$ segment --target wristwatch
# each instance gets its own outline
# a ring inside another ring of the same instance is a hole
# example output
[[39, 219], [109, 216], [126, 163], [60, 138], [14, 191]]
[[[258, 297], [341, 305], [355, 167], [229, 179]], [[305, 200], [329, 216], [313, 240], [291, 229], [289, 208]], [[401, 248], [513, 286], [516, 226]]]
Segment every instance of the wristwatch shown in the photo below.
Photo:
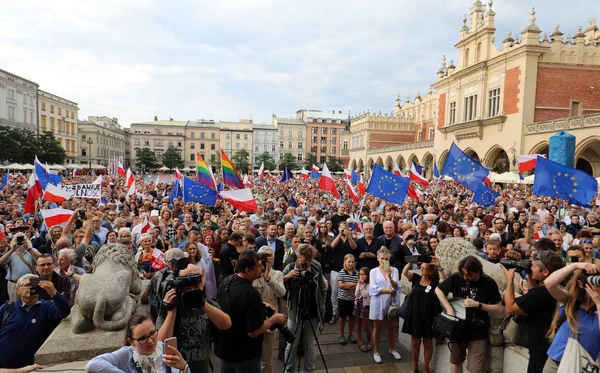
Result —
[[483, 305], [480, 301], [477, 308], [479, 309], [482, 309]]
[[438, 268], [438, 272], [440, 272], [444, 271], [444, 268]]

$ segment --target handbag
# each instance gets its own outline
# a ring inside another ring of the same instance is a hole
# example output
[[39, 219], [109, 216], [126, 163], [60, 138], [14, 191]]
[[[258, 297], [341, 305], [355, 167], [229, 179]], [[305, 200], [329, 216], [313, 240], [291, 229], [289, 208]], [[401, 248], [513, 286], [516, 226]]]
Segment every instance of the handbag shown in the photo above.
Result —
[[600, 364], [592, 358], [586, 350], [580, 345], [578, 338], [578, 334], [571, 332], [557, 371], [557, 373], [588, 372], [598, 372], [600, 369]]
[[396, 302], [394, 301], [392, 301], [386, 313], [387, 319], [393, 319], [391, 320], [398, 319], [399, 317], [399, 308]]
[[508, 315], [503, 321], [499, 329], [505, 340], [513, 344], [518, 346], [529, 347], [527, 324], [526, 322], [527, 320], [526, 316], [522, 315]]
[[458, 318], [454, 316], [451, 316], [444, 312], [435, 317], [434, 324], [434, 329], [439, 333], [447, 338], [451, 341], [463, 340], [466, 336], [468, 331], [468, 325], [465, 321]]
[[399, 309], [399, 317], [404, 318], [402, 319], [407, 320], [410, 314], [412, 299], [413, 291], [411, 291], [405, 298], [404, 302], [402, 304]]

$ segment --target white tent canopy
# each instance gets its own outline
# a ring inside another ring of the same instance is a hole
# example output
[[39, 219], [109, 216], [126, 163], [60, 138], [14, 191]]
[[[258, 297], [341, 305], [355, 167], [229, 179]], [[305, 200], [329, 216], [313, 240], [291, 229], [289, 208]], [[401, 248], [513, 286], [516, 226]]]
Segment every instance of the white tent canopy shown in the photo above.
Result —
[[49, 166], [50, 169], [59, 170], [63, 171], [67, 169], [63, 166], [56, 164], [52, 165]]
[[189, 172], [194, 170], [189, 167], [186, 167], [182, 169], [179, 171]]
[[68, 164], [64, 166], [66, 167], [64, 168], [69, 169], [81, 169], [85, 167], [79, 164]]
[[23, 164], [21, 169], [26, 170], [34, 170], [35, 168], [36, 167], [32, 164], [25, 164], [24, 166]]
[[533, 184], [535, 179], [535, 173], [524, 178], [525, 179], [520, 182], [523, 184]]
[[490, 176], [490, 181], [492, 182], [509, 183], [518, 183], [520, 182], [520, 178], [518, 174], [513, 172], [507, 172], [500, 174], [499, 174], [492, 172]]
[[160, 167], [159, 170], [164, 171], [169, 171], [170, 169], [168, 167], [164, 166], [162, 167]]
[[22, 169], [22, 165], [18, 163], [12, 163], [14, 164], [5, 165], [7, 166], [2, 166], [2, 168], [7, 169], [18, 169], [16, 170]]
[[91, 167], [93, 169], [98, 169], [102, 170], [106, 169], [106, 167], [102, 165], [96, 164], [92, 164]]

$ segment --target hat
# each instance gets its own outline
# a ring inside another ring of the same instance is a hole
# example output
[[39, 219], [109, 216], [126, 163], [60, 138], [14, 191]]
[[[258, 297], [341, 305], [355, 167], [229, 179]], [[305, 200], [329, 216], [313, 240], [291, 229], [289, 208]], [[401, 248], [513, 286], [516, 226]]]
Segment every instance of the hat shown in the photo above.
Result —
[[307, 219], [303, 216], [299, 216], [297, 220], [300, 221], [304, 221], [305, 223]]
[[183, 258], [187, 258], [188, 257], [188, 253], [187, 253], [182, 250], [177, 248], [173, 248], [168, 250], [165, 255], [165, 260], [168, 262], [173, 262]]
[[314, 217], [309, 217], [308, 220], [308, 222], [315, 224], [318, 222], [316, 218]]

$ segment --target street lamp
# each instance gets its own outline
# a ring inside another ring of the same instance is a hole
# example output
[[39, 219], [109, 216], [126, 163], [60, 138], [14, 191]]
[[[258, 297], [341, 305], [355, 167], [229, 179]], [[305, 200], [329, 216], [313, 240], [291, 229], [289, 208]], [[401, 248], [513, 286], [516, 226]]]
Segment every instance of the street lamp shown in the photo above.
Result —
[[88, 148], [89, 154], [89, 172], [91, 172], [91, 159], [92, 157], [91, 146], [93, 143], [93, 141], [91, 137], [88, 137], [88, 139], [86, 141], [89, 146]]

